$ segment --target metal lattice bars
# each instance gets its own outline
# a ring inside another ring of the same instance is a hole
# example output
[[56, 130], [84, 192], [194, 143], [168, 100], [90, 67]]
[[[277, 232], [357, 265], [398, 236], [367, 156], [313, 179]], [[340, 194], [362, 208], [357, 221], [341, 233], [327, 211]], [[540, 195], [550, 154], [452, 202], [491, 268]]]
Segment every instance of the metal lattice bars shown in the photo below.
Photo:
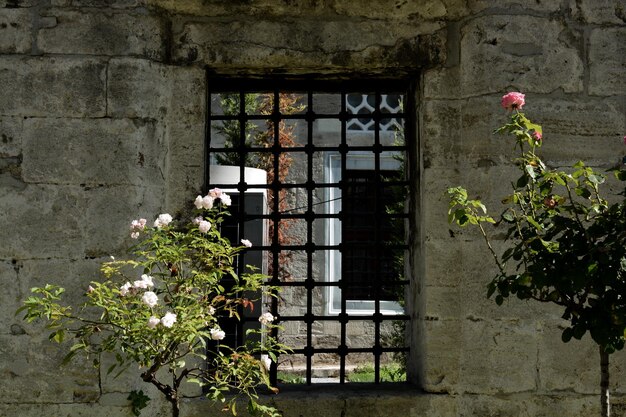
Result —
[[[267, 243], [256, 244], [248, 250], [260, 252], [271, 260], [271, 275], [268, 282], [287, 291], [303, 291], [305, 301], [298, 300], [299, 310], [274, 297], [270, 302], [270, 310], [279, 323], [304, 326], [304, 346], [293, 348], [293, 355], [304, 356], [306, 384], [314, 383], [315, 358], [332, 355], [338, 359], [338, 383], [347, 383], [348, 356], [352, 354], [372, 354], [374, 365], [374, 382], [381, 382], [381, 358], [386, 354], [409, 352], [408, 345], [386, 346], [383, 342], [383, 331], [389, 322], [409, 320], [409, 316], [398, 308], [398, 301], [410, 281], [388, 269], [407, 253], [406, 224], [413, 218], [400, 199], [393, 200], [394, 193], [408, 189], [411, 158], [399, 156], [406, 155], [411, 138], [398, 129], [405, 142], [393, 142], [391, 136], [397, 133], [381, 130], [381, 121], [392, 118], [397, 126], [406, 124], [413, 97], [405, 81], [395, 80], [219, 79], [208, 76], [207, 121], [205, 152], [207, 165], [219, 154], [235, 153], [241, 161], [260, 156], [272, 160], [268, 168], [272, 180], [266, 184], [248, 184], [245, 180], [245, 167], [242, 161], [239, 166], [239, 180], [236, 184], [211, 182], [208, 166], [205, 175], [205, 187], [235, 188], [242, 195], [253, 190], [264, 190], [273, 196], [267, 213], [248, 214], [245, 198], [239, 198], [236, 220], [238, 233], [246, 235], [246, 223], [260, 219], [271, 225], [276, 232], [282, 223], [303, 221], [295, 243], [275, 232]], [[348, 122], [365, 116], [349, 110], [347, 96], [354, 93], [374, 95], [374, 104], [367, 115], [374, 122], [372, 131], [353, 133], [348, 130]], [[302, 268], [296, 268], [303, 276], [281, 278], [281, 253], [305, 253]], [[349, 333], [349, 323], [366, 322], [373, 333], [373, 343], [368, 346], [357, 346], [352, 341], [354, 335]], [[246, 104], [247, 94], [262, 93], [271, 98], [271, 111], [247, 113]], [[297, 93], [304, 111], [282, 114], [280, 105], [282, 93]], [[269, 137], [264, 146], [249, 142], [249, 126], [266, 121]], [[295, 166], [296, 175], [284, 181], [280, 181], [281, 156], [288, 155], [305, 168]], [[228, 143], [214, 128], [228, 122], [238, 123], [238, 143]], [[215, 99], [227, 93], [239, 98], [236, 114], [217, 109]], [[288, 147], [281, 144], [281, 127], [290, 122], [296, 127], [297, 143]], [[305, 202], [291, 210], [280, 206], [280, 196], [286, 193], [305, 196]], [[402, 97], [405, 101], [396, 113], [389, 113], [390, 106], [383, 103], [383, 97], [391, 94]], [[321, 95], [338, 97], [339, 104], [334, 111], [329, 111], [318, 99]], [[336, 323], [337, 334], [320, 334], [315, 323]], [[272, 363], [270, 373], [273, 384], [277, 381], [278, 363]], [[393, 228], [403, 224], [399, 239], [390, 240]], [[236, 334], [241, 335], [246, 322], [254, 321], [255, 317], [244, 317]], [[275, 331], [273, 335], [282, 339], [299, 336]], [[346, 238], [348, 219], [353, 223], [351, 240]], [[356, 300], [349, 294], [367, 294], [368, 300]], [[328, 337], [337, 343], [318, 344], [320, 337]], [[367, 263], [367, 272], [359, 273], [358, 263]], [[328, 208], [331, 202], [344, 209], [333, 212]], [[331, 155], [337, 155], [338, 167], [331, 164]], [[399, 203], [402, 210], [390, 209], [391, 203]], [[354, 190], [371, 194], [366, 200]], [[239, 261], [239, 269], [245, 268], [243, 256]], [[403, 174], [386, 179], [390, 172]], [[397, 300], [389, 300], [391, 294], [397, 294]], [[355, 203], [341, 205], [343, 199]], [[352, 291], [356, 286], [368, 291]], [[355, 266], [348, 270], [349, 261]]]

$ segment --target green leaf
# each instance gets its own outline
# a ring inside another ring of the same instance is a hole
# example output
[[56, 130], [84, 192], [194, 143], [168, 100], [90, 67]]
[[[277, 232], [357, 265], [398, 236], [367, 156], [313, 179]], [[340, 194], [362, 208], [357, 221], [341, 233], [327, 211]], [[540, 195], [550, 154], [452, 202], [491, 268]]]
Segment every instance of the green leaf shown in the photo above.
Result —
[[503, 305], [504, 299], [502, 296], [503, 295], [497, 295], [495, 299], [496, 304], [499, 306]]
[[564, 343], [568, 343], [572, 338], [573, 334], [572, 329], [568, 327], [562, 333], [561, 338]]
[[487, 298], [490, 298], [492, 296], [496, 289], [496, 287], [493, 283], [493, 282], [489, 284], [487, 294]]
[[578, 340], [579, 340], [583, 337], [586, 332], [586, 328], [580, 325], [579, 326], [575, 326], [573, 329], [573, 337]]
[[514, 221], [514, 217], [512, 212], [508, 211], [507, 211], [503, 213], [502, 218], [506, 221], [510, 223], [513, 223]]
[[533, 179], [537, 178], [536, 177], [535, 170], [534, 172], [534, 167], [530, 165], [526, 165], [525, 168], [526, 171], [529, 176]]
[[526, 216], [526, 220], [534, 227], [539, 231], [542, 231], [543, 229], [543, 228], [534, 218], [530, 216]]
[[526, 175], [522, 175], [517, 181], [516, 184], [516, 188], [521, 188], [525, 187], [528, 183], [528, 178]]
[[588, 178], [590, 182], [597, 185], [601, 184], [606, 180], [601, 176], [596, 176], [598, 175], [591, 174]]
[[598, 264], [594, 262], [595, 263], [591, 263], [593, 264], [588, 265], [587, 271], [588, 275], [593, 275], [598, 268]]
[[558, 242], [554, 242], [543, 240], [545, 239], [540, 239], [541, 242], [544, 247], [551, 253], [555, 253], [559, 251], [559, 244]]
[[147, 403], [151, 400], [148, 396], [144, 394], [142, 390], [138, 391], [134, 390], [129, 393], [127, 400], [131, 401], [132, 412], [135, 416], [139, 416], [141, 414], [141, 410], [147, 406]]
[[49, 340], [54, 341], [58, 343], [62, 343], [64, 339], [65, 331], [62, 329], [60, 329], [50, 334], [49, 339]]

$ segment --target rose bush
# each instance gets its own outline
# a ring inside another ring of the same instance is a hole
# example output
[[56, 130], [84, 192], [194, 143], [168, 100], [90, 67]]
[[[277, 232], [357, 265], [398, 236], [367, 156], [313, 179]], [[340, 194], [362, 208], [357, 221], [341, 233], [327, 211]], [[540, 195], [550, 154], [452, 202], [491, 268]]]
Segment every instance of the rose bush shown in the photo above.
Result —
[[[495, 221], [481, 201], [469, 199], [467, 190], [461, 187], [449, 188], [449, 220], [461, 226], [472, 225], [478, 227], [497, 266], [498, 272], [488, 286], [488, 297], [495, 295], [496, 304], [501, 305], [507, 297], [514, 296], [523, 300], [529, 299], [557, 304], [563, 308], [563, 318], [568, 322], [562, 333], [562, 341], [569, 342], [572, 338], [581, 339], [587, 332], [599, 347], [601, 367], [601, 396], [603, 416], [609, 415], [608, 378], [609, 354], [622, 349], [625, 343], [626, 321], [626, 201], [623, 196], [612, 196], [612, 204], [600, 190], [607, 178], [582, 162], [578, 162], [567, 172], [548, 168], [535, 152], [543, 143], [542, 127], [531, 122], [520, 110], [526, 101], [522, 93], [509, 93], [503, 97], [501, 103], [504, 108], [513, 112], [509, 122], [495, 132], [513, 135], [520, 154], [514, 161], [521, 171], [521, 176], [512, 182], [512, 193], [502, 200], [506, 207]], [[487, 223], [504, 230], [508, 246], [502, 254], [495, 253], [486, 229]], [[618, 180], [626, 180], [626, 170], [616, 168], [612, 171]]]
[[[252, 244], [246, 240], [241, 246], [233, 247], [219, 232], [219, 225], [227, 214], [230, 197], [220, 189], [212, 189], [206, 197], [198, 196], [194, 203], [199, 213], [190, 223], [176, 223], [170, 214], [160, 214], [149, 229], [146, 219], [132, 220], [130, 227], [130, 238], [142, 240], [132, 248], [128, 259], [105, 262], [100, 266], [104, 280], [91, 282], [85, 294], [86, 301], [76, 308], [59, 303], [64, 289], [51, 284], [32, 290], [33, 294], [17, 312], [25, 311], [25, 319], [30, 322], [41, 319], [46, 320], [46, 327], [53, 330], [49, 338], [59, 343], [70, 337], [73, 342], [64, 361], [69, 361], [80, 352], [94, 357], [94, 364], [99, 366], [102, 352], [113, 352], [116, 360], [106, 371], [121, 374], [133, 364], [139, 365], [142, 380], [154, 385], [172, 405], [172, 416], [177, 417], [180, 411], [181, 387], [185, 382], [199, 384], [213, 401], [225, 402], [234, 415], [239, 397], [247, 398], [249, 412], [254, 415], [278, 416], [278, 410], [259, 403], [257, 390], [264, 385], [271, 388], [267, 369], [260, 357], [274, 358], [288, 349], [270, 336], [274, 319], [270, 313], [261, 314], [261, 330], [248, 330], [248, 334], [256, 332], [256, 337], [249, 337], [243, 346], [228, 346], [223, 343], [226, 334], [219, 325], [225, 320], [239, 320], [244, 309], [252, 309], [256, 300], [276, 295], [277, 288], [265, 286], [265, 276], [248, 267], [249, 272], [236, 274], [235, 269], [236, 256]], [[217, 342], [218, 346], [206, 344], [211, 340]], [[160, 370], [166, 370], [165, 380]]]

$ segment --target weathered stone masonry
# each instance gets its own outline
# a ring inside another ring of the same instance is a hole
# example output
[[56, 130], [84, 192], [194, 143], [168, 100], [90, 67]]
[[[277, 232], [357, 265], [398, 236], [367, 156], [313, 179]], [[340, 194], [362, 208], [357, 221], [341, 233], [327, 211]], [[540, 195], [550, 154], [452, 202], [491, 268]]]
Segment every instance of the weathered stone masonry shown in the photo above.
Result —
[[[40, 325], [26, 325], [12, 314], [31, 287], [53, 281], [66, 287], [72, 298], [78, 299], [103, 258], [124, 252], [129, 219], [177, 210], [202, 187], [206, 70], [221, 75], [316, 74], [333, 76], [374, 75], [413, 77], [419, 84], [418, 132], [421, 164], [419, 237], [414, 252], [416, 280], [410, 302], [415, 306], [411, 365], [416, 385], [405, 390], [314, 390], [304, 395], [288, 392], [271, 399], [290, 416], [585, 416], [599, 414], [597, 397], [599, 373], [596, 351], [590, 340], [561, 344], [559, 312], [546, 306], [512, 301], [499, 308], [485, 297], [485, 284], [490, 276], [487, 254], [474, 232], [450, 233], [446, 222], [444, 188], [463, 183], [494, 208], [508, 187], [503, 179], [514, 170], [508, 161], [510, 144], [490, 133], [505, 119], [498, 100], [504, 92], [515, 89], [527, 93], [527, 115], [545, 126], [543, 154], [552, 166], [565, 166], [581, 159], [607, 169], [620, 161], [625, 152], [620, 138], [626, 133], [626, 1], [617, 0], [0, 0], [0, 282], [0, 416], [131, 416], [126, 394], [132, 389], [146, 389], [157, 399], [156, 393], [131, 376], [113, 380], [96, 372], [87, 364], [59, 369], [62, 352], [49, 342]], [[612, 385], [615, 416], [626, 415], [625, 354], [612, 355]], [[209, 416], [215, 413], [204, 400], [185, 401], [183, 416]], [[145, 414], [165, 417], [169, 409], [155, 399]]]

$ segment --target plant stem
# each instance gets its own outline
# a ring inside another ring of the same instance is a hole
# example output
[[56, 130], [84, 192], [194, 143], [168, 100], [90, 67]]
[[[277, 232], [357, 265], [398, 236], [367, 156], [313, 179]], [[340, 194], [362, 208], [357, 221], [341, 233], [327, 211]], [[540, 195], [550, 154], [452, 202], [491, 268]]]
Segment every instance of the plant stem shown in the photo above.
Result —
[[601, 345], [599, 348], [600, 353], [601, 375], [601, 379], [600, 383], [601, 387], [601, 411], [602, 409], [601, 417], [610, 417], [610, 409], [609, 386], [609, 355]]
[[482, 235], [493, 258], [494, 258], [495, 262], [499, 269], [501, 274], [505, 276], [505, 271], [503, 266], [500, 262], [498, 257], [491, 244], [485, 230], [484, 229], [481, 223], [479, 221], [478, 225]]

